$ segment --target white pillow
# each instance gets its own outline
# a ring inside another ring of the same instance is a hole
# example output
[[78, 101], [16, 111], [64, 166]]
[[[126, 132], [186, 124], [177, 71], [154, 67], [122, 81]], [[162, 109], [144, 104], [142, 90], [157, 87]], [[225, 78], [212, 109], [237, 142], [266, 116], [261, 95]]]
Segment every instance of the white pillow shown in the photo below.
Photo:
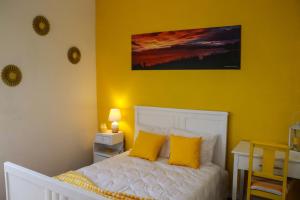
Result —
[[171, 129], [167, 128], [154, 127], [150, 126], [143, 125], [138, 127], [140, 127], [140, 130], [147, 132], [154, 133], [162, 135], [166, 135], [167, 137], [165, 144], [164, 143], [160, 151], [159, 157], [168, 158], [169, 158], [170, 151], [169, 148], [169, 142], [168, 135], [170, 134], [170, 130]]
[[[201, 164], [212, 162], [214, 153], [215, 145], [217, 141], [217, 135], [210, 134], [204, 133], [199, 133], [192, 131], [183, 130], [179, 129], [172, 129], [171, 132], [171, 134], [188, 137], [198, 137], [196, 136], [202, 137], [203, 141], [201, 147], [201, 155], [198, 156], [200, 156]], [[169, 138], [165, 144], [166, 145], [168, 145], [167, 150], [168, 148], [168, 156], [170, 152], [169, 147]]]

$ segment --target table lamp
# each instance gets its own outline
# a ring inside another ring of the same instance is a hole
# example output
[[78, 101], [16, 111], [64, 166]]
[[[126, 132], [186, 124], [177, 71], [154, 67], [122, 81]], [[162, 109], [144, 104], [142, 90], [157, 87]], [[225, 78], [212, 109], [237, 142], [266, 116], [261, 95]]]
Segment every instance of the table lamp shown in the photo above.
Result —
[[111, 125], [112, 133], [118, 133], [119, 129], [118, 121], [122, 120], [121, 119], [121, 114], [120, 109], [115, 108], [111, 109], [109, 114], [109, 118], [108, 120], [113, 123]]

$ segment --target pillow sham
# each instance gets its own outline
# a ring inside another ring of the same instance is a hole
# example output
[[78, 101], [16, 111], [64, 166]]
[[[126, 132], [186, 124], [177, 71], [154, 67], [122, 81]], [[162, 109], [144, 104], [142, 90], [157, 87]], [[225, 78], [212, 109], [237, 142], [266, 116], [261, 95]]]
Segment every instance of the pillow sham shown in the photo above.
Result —
[[152, 161], [154, 161], [156, 160], [162, 145], [165, 141], [166, 136], [162, 135], [155, 134], [142, 131], [140, 131], [135, 141], [135, 143], [132, 149], [129, 153], [129, 156], [139, 157], [145, 159]]
[[171, 135], [170, 138], [170, 157], [168, 163], [172, 165], [178, 165], [191, 167], [196, 169], [200, 167], [200, 157], [199, 157], [201, 146], [201, 138], [196, 138], [179, 136]]
[[[202, 142], [200, 154], [199, 155], [201, 164], [212, 162], [213, 160], [215, 145], [217, 141], [218, 136], [216, 135], [204, 133], [199, 133], [192, 131], [185, 130], [179, 129], [172, 129], [171, 132], [174, 135], [189, 137], [193, 137], [198, 136], [202, 138]], [[165, 145], [169, 145], [167, 141], [165, 144]]]

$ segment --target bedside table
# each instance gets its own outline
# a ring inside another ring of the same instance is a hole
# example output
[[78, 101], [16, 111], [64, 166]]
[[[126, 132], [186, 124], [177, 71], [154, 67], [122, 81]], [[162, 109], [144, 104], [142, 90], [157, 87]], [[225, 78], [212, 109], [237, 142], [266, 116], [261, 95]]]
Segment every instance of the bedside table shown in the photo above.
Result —
[[98, 133], [96, 134], [94, 143], [93, 148], [93, 153], [94, 163], [98, 162], [116, 155], [122, 153], [124, 150], [124, 139], [123, 132], [119, 131], [118, 133], [107, 132], [103, 133]]

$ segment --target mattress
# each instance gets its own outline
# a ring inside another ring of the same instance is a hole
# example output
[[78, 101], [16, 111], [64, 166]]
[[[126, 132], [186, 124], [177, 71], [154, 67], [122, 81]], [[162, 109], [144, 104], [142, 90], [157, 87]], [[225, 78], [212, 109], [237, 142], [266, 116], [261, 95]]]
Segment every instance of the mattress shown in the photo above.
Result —
[[101, 188], [117, 192], [122, 192], [136, 195], [140, 197], [145, 197], [163, 200], [214, 200], [225, 199], [227, 195], [227, 172], [217, 165], [210, 163], [201, 166], [200, 169], [194, 169], [186, 167], [171, 165], [167, 164], [167, 159], [161, 158], [154, 162], [152, 162], [142, 159], [128, 156], [128, 152], [121, 154], [78, 170], [80, 172], [89, 178]]

